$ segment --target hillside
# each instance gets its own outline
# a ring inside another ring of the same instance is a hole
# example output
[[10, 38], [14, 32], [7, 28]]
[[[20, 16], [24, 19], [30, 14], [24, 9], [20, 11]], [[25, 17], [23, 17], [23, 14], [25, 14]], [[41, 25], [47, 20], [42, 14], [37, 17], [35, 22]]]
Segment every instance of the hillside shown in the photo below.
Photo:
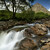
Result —
[[[44, 8], [41, 4], [37, 3], [31, 7], [32, 11], [35, 11], [37, 13], [38, 12], [42, 12], [50, 14], [50, 13], [45, 7]], [[29, 10], [30, 10], [30, 9], [29, 8]]]

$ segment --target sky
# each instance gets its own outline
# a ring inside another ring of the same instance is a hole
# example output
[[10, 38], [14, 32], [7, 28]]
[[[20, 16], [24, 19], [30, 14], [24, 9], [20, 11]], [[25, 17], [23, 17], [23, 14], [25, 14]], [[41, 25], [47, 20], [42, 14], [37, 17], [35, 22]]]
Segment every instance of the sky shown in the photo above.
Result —
[[35, 0], [33, 4], [32, 2], [33, 5], [37, 3], [39, 3], [43, 6], [50, 11], [50, 0]]

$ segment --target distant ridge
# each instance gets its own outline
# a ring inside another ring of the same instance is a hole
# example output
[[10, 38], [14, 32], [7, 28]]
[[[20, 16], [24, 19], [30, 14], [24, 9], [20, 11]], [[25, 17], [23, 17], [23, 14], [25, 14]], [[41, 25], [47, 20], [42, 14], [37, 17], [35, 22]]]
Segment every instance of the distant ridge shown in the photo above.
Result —
[[36, 12], [34, 13], [41, 12], [42, 12], [50, 14], [50, 13], [45, 7], [44, 8], [41, 4], [37, 3], [35, 4], [31, 7], [32, 8], [28, 10], [30, 10], [33, 9], [31, 10]]

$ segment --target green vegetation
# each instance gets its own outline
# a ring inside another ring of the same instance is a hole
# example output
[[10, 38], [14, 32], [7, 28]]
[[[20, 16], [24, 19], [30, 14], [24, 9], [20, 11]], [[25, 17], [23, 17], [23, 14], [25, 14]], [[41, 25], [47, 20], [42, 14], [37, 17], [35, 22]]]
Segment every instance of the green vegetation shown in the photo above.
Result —
[[8, 10], [0, 10], [0, 20], [8, 20], [12, 18], [12, 13], [7, 11]]
[[[33, 11], [24, 11], [21, 13], [16, 13], [16, 17], [15, 15], [17, 21], [21, 21], [32, 22], [35, 20], [38, 20], [48, 18], [50, 17], [50, 15], [49, 15], [46, 13], [40, 12], [36, 13]], [[0, 20], [7, 20], [12, 19], [13, 14], [12, 16], [13, 13], [11, 12], [6, 11], [8, 10], [0, 10]]]
[[47, 13], [39, 12], [35, 14], [35, 20], [38, 19], [44, 19], [49, 17], [49, 15]]
[[17, 13], [16, 15], [16, 19], [20, 21], [32, 22], [30, 21], [32, 21], [35, 14], [35, 12], [31, 11], [25, 11], [21, 13]]

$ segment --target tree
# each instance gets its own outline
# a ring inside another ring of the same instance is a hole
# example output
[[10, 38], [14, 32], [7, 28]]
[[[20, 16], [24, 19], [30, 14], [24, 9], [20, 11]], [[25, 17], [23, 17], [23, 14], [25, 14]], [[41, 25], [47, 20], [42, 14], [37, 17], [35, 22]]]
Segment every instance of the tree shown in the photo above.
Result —
[[[20, 6], [20, 4], [23, 4], [30, 7], [31, 9], [31, 3], [35, 1], [33, 0], [7, 0], [10, 1], [12, 3], [13, 15], [12, 19], [13, 18], [15, 18], [16, 11], [18, 8], [23, 10], [24, 10], [25, 5], [24, 7]], [[9, 11], [8, 6], [6, 4], [6, 0], [2, 0], [0, 1], [4, 2], [5, 5], [7, 10]], [[21, 7], [22, 7], [23, 8], [21, 8]]]
[[8, 7], [7, 6], [5, 1], [7, 0], [1, 0], [5, 5], [6, 9], [9, 11]]

